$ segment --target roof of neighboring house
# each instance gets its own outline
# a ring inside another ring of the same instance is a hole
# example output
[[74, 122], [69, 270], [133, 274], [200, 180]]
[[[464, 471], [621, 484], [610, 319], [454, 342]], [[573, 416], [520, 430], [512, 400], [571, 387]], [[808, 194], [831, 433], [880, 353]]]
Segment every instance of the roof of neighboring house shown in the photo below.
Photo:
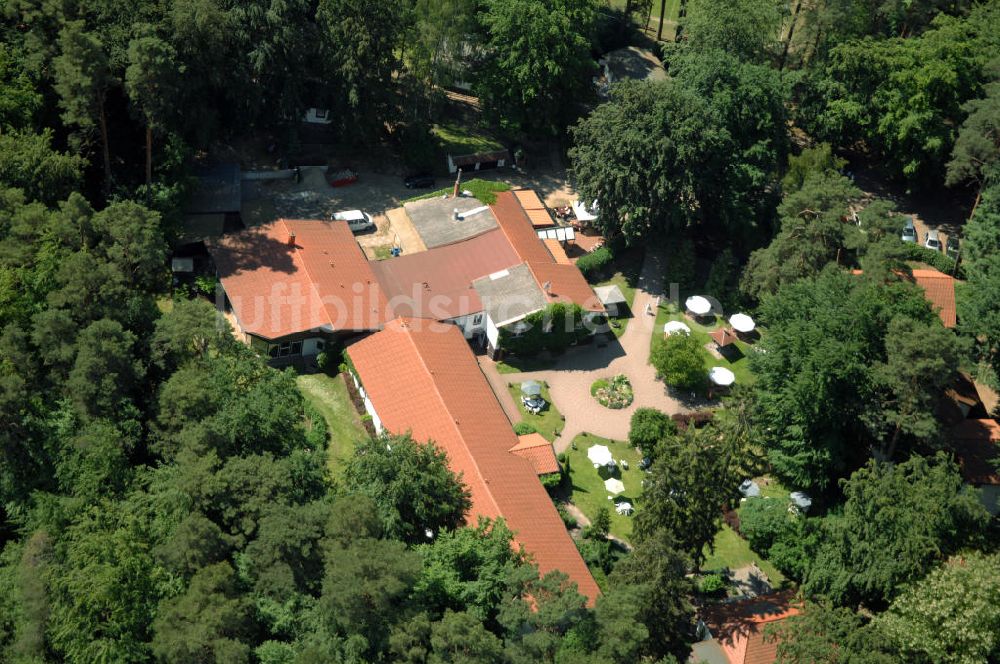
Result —
[[734, 342], [737, 337], [730, 328], [719, 328], [710, 332], [709, 335], [719, 348], [724, 347]]
[[414, 316], [444, 320], [483, 311], [483, 304], [472, 283], [475, 279], [518, 263], [519, 259], [501, 231], [495, 228], [473, 238], [425, 251], [371, 263], [372, 269], [384, 289], [394, 316]]
[[473, 524], [479, 516], [504, 518], [519, 544], [533, 556], [542, 574], [556, 569], [566, 573], [592, 603], [600, 592], [529, 460], [508, 452], [520, 443], [460, 331], [453, 325], [418, 319], [396, 319], [387, 323], [384, 329], [349, 346], [347, 352], [382, 423], [392, 433], [410, 432], [417, 441], [433, 441], [447, 452], [450, 467], [461, 475], [472, 496], [472, 508], [466, 518]]
[[944, 326], [948, 328], [955, 328], [957, 321], [956, 301], [955, 297], [954, 278], [935, 269], [912, 269], [913, 280], [923, 288], [927, 299], [938, 312]]
[[537, 432], [518, 436], [518, 442], [514, 447], [510, 448], [509, 452], [526, 459], [531, 463], [538, 475], [560, 472], [560, 467], [551, 443]]
[[762, 631], [766, 625], [799, 614], [799, 609], [790, 605], [791, 594], [786, 592], [764, 595], [748, 600], [710, 604], [702, 609], [702, 619], [725, 654], [730, 664], [771, 664], [776, 660], [778, 642], [765, 642]]
[[938, 402], [935, 413], [939, 420], [946, 425], [954, 425], [967, 418], [976, 418], [985, 417], [989, 414], [981, 399], [976, 383], [969, 374], [959, 371], [945, 388]]
[[531, 223], [533, 228], [546, 228], [555, 226], [555, 223], [547, 210], [541, 209], [534, 209], [530, 210], [526, 210], [525, 212]]
[[546, 263], [555, 261], [552, 256], [536, 234], [530, 220], [513, 192], [506, 191], [496, 193], [496, 202], [490, 206], [498, 224], [522, 261]]
[[1000, 485], [1000, 472], [994, 464], [1000, 460], [1000, 424], [995, 420], [986, 418], [964, 420], [951, 429], [949, 436], [953, 450], [958, 458], [963, 477], [968, 483], [976, 485]]
[[528, 262], [528, 265], [536, 280], [548, 297], [548, 303], [556, 302], [575, 303], [587, 311], [596, 312], [602, 312], [606, 309], [579, 270], [575, 265], [561, 264], [553, 262], [543, 263]]
[[552, 255], [554, 259], [557, 263], [570, 265], [575, 264], [568, 256], [559, 240], [552, 238], [543, 239], [543, 243]]
[[519, 320], [532, 313], [541, 310], [548, 304], [547, 299], [534, 275], [527, 265], [521, 264], [492, 273], [473, 282], [474, 289], [481, 298], [484, 309], [497, 327]]
[[[912, 269], [912, 280], [924, 290], [925, 296], [932, 306], [938, 313], [944, 326], [948, 328], [954, 328], [957, 323], [957, 312], [954, 285], [956, 279], [935, 269]], [[854, 269], [850, 272], [855, 275], [860, 275], [864, 272], [858, 269]], [[909, 279], [908, 275], [898, 272], [899, 276]]]
[[241, 171], [239, 163], [217, 163], [196, 168], [194, 174], [196, 182], [189, 199], [184, 207], [184, 213], [189, 214], [236, 213], [241, 211]]
[[241, 328], [245, 332], [271, 339], [319, 328], [330, 330], [376, 330], [384, 320], [387, 303], [381, 287], [347, 224], [339, 221], [283, 219], [241, 231], [207, 243], [220, 279]]

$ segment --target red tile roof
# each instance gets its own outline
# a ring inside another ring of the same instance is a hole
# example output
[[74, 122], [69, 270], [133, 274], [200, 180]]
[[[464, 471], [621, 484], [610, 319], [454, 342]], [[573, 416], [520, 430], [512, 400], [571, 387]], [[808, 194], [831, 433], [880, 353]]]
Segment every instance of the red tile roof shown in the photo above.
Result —
[[542, 290], [547, 293], [550, 302], [571, 302], [581, 306], [584, 310], [594, 312], [604, 312], [605, 308], [577, 267], [573, 265], [561, 264], [552, 262], [546, 263], [529, 262], [528, 266]]
[[519, 263], [519, 258], [500, 229], [495, 229], [473, 238], [421, 252], [371, 263], [372, 269], [385, 292], [394, 316], [414, 316], [444, 320], [482, 311], [484, 306], [472, 285], [473, 280]]
[[386, 324], [385, 329], [348, 346], [348, 353], [384, 427], [395, 433], [410, 431], [416, 440], [433, 441], [447, 452], [451, 468], [461, 474], [472, 495], [472, 507], [468, 518], [473, 524], [479, 516], [503, 517], [515, 534], [515, 541], [533, 556], [542, 574], [559, 569], [578, 585], [579, 590], [593, 602], [600, 592], [529, 461], [509, 452], [519, 441], [460, 331], [452, 325], [417, 319], [397, 319]]
[[709, 335], [718, 347], [722, 348], [732, 343], [736, 340], [736, 336], [730, 328], [720, 328], [710, 332]]
[[548, 263], [554, 260], [539, 238], [534, 230], [530, 220], [513, 192], [507, 191], [496, 193], [496, 202], [490, 207], [496, 218], [499, 226], [522, 261]]
[[774, 593], [743, 601], [714, 604], [705, 607], [702, 618], [714, 638], [719, 644], [731, 664], [773, 664], [776, 659], [778, 643], [774, 641], [765, 642], [763, 635], [763, 626], [798, 614], [800, 610], [790, 605], [790, 593]]
[[518, 442], [514, 447], [510, 448], [509, 452], [526, 459], [531, 463], [538, 475], [560, 472], [560, 467], [551, 443], [538, 433], [531, 433], [524, 435], [518, 436]]
[[994, 464], [1000, 460], [1000, 425], [994, 419], [969, 419], [961, 422], [950, 430], [951, 445], [958, 459], [963, 478], [970, 484], [979, 485], [1000, 485], [1000, 472]]
[[534, 210], [545, 210], [546, 207], [535, 191], [530, 189], [520, 189], [512, 191], [523, 209], [527, 211]]
[[270, 339], [323, 327], [338, 330], [369, 330], [379, 328], [385, 316], [386, 300], [369, 264], [346, 223], [320, 220], [287, 220], [283, 219], [226, 236], [208, 244], [219, 276], [242, 331]]
[[955, 297], [954, 278], [935, 269], [913, 269], [912, 274], [915, 282], [924, 289], [926, 298], [938, 312], [944, 326], [948, 328], [954, 328], [957, 322], [956, 301]]
[[571, 265], [575, 263], [568, 257], [560, 241], [555, 239], [549, 239], [544, 239], [543, 242], [546, 247], [552, 255], [554, 259], [557, 263]]

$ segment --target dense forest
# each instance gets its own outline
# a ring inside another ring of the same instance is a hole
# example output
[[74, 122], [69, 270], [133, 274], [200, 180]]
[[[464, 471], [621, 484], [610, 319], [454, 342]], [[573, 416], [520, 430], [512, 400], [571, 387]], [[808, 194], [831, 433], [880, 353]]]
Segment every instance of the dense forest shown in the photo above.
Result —
[[[0, 662], [51, 662], [413, 662], [681, 662], [696, 638], [697, 572], [742, 479], [766, 472], [815, 497], [816, 509], [801, 518], [758, 501], [740, 511], [747, 541], [789, 578], [807, 609], [781, 626], [780, 662], [1000, 662], [1000, 542], [997, 527], [947, 449], [933, 406], [960, 369], [997, 388], [1000, 353], [1000, 3], [963, 0], [685, 0], [674, 40], [655, 43], [667, 80], [619, 83], [602, 102], [592, 89], [599, 55], [647, 36], [634, 25], [653, 11], [648, 1], [617, 9], [597, 0], [0, 0], [0, 480]], [[439, 448], [404, 436], [366, 441], [337, 469], [327, 462], [327, 422], [300, 394], [292, 370], [276, 371], [235, 339], [213, 305], [172, 289], [169, 261], [194, 163], [220, 146], [269, 136], [282, 154], [301, 147], [300, 119], [308, 107], [330, 108], [339, 143], [388, 151], [407, 164], [424, 165], [448, 85], [470, 80], [486, 126], [506, 141], [562, 149], [580, 198], [599, 201], [601, 229], [614, 248], [667, 243], [666, 279], [686, 292], [709, 281], [719, 299], [753, 312], [768, 331], [752, 361], [754, 384], [733, 392], [708, 426], [680, 430], [662, 413], [637, 411], [629, 440], [653, 460], [627, 552], [606, 538], [608, 525], [597, 518], [577, 544], [604, 590], [593, 606], [558, 572], [541, 577], [502, 520], [465, 524], [470, 497]], [[862, 164], [894, 189], [950, 200], [964, 219], [960, 259], [899, 241], [902, 219], [892, 199], [864, 193], [850, 173]], [[916, 260], [960, 277], [957, 330], [948, 330], [906, 274]]]

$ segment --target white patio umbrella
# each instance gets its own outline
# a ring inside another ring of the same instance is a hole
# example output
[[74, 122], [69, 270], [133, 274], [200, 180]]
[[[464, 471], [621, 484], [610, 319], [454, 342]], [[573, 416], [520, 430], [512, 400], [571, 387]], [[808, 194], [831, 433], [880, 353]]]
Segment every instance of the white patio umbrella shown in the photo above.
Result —
[[622, 493], [625, 489], [623, 482], [619, 479], [615, 478], [611, 478], [606, 480], [605, 480], [604, 484], [608, 492], [613, 494], [617, 494]]
[[690, 327], [681, 321], [668, 321], [664, 326], [663, 330], [666, 335], [683, 334], [689, 336], [691, 332]]
[[727, 386], [732, 385], [735, 381], [735, 376], [732, 371], [724, 367], [717, 367], [712, 368], [709, 372], [709, 378], [712, 383], [718, 386]]
[[521, 387], [522, 393], [529, 396], [536, 396], [541, 394], [542, 386], [538, 381], [532, 380], [522, 382]]
[[687, 310], [696, 315], [699, 316], [707, 314], [711, 308], [711, 303], [704, 297], [695, 295], [688, 298], [685, 302], [685, 306]]
[[755, 327], [755, 323], [751, 317], [742, 313], [737, 313], [730, 318], [729, 321], [733, 328], [739, 332], [746, 333], [753, 331]]
[[596, 467], [605, 466], [613, 462], [613, 456], [607, 446], [601, 445], [593, 445], [588, 450], [587, 454], [588, 458]]

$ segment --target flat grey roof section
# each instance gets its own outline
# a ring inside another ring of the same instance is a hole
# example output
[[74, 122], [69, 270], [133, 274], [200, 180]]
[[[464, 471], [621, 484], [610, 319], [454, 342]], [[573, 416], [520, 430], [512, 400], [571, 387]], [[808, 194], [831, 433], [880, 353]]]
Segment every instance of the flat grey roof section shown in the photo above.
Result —
[[[405, 203], [404, 208], [414, 227], [428, 249], [472, 238], [497, 227], [497, 221], [492, 211], [479, 200], [471, 197], [446, 198], [437, 197]], [[456, 220], [453, 213], [456, 209], [462, 214], [483, 207], [487, 208], [464, 219]]]
[[484, 309], [497, 326], [518, 320], [529, 314], [542, 309], [548, 304], [545, 296], [526, 264], [522, 264], [473, 281], [473, 286], [483, 303]]

